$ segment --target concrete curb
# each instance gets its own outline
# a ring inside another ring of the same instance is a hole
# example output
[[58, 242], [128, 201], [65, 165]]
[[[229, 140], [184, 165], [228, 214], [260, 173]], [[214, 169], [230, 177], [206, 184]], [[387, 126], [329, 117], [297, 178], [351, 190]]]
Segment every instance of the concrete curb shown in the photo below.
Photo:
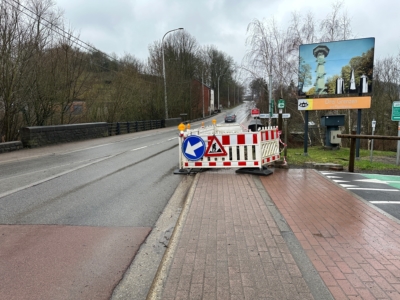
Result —
[[192, 201], [195, 189], [197, 185], [199, 177], [199, 173], [197, 173], [188, 194], [183, 208], [172, 234], [166, 250], [160, 264], [146, 299], [149, 300], [156, 300], [161, 299], [164, 284], [168, 274], [169, 269], [172, 263], [173, 259], [178, 243], [182, 230], [182, 228], [186, 220]]

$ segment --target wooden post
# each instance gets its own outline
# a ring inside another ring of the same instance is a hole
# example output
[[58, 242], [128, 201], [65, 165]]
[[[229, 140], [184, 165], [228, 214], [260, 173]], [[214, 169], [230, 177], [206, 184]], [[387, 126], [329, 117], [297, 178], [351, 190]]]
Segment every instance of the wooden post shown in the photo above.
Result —
[[[351, 137], [350, 148], [350, 153], [349, 164], [348, 171], [350, 172], [354, 172], [354, 168], [355, 152], [355, 137]], [[357, 133], [354, 131], [352, 131], [352, 135], [354, 135]]]

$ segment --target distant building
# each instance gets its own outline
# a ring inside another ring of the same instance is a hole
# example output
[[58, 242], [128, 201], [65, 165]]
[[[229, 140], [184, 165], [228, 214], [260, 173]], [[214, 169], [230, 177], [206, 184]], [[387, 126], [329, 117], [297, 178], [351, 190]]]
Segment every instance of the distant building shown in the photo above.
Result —
[[193, 116], [194, 118], [198, 118], [203, 116], [203, 94], [204, 96], [204, 115], [206, 116], [210, 114], [210, 109], [209, 111], [210, 103], [211, 87], [210, 87], [205, 84], [201, 82], [203, 81], [196, 79], [195, 78], [192, 82], [192, 92], [191, 90], [192, 98], [192, 110]]

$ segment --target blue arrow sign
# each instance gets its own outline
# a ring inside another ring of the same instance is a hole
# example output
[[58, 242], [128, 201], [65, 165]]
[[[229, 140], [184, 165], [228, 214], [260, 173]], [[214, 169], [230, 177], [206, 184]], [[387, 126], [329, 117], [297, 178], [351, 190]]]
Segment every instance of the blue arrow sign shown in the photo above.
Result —
[[194, 161], [201, 159], [204, 155], [206, 148], [204, 140], [198, 136], [194, 135], [192, 135], [187, 137], [184, 141], [182, 145], [182, 152], [185, 157], [189, 160]]

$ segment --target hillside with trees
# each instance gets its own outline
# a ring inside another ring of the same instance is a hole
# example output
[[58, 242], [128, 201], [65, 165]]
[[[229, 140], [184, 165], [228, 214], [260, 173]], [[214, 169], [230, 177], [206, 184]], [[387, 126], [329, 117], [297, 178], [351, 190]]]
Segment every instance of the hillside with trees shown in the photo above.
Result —
[[[219, 96], [222, 107], [237, 105], [243, 98], [248, 90], [263, 114], [269, 111], [269, 101], [275, 103], [281, 98], [286, 100], [285, 112], [290, 113], [291, 117], [288, 121], [289, 131], [301, 131], [304, 125], [304, 113], [297, 108], [298, 90], [302, 84], [309, 85], [313, 71], [310, 65], [300, 65], [299, 45], [359, 38], [352, 34], [350, 19], [345, 11], [344, 2], [334, 2], [330, 13], [319, 21], [311, 12], [305, 15], [293, 12], [290, 22], [282, 26], [274, 18], [262, 20], [255, 19], [248, 24], [246, 43], [248, 50], [241, 64], [234, 62], [232, 58], [212, 45], [200, 45], [194, 36], [184, 30], [179, 30], [166, 36], [165, 40], [156, 40], [150, 45], [147, 61], [140, 61], [132, 54], [127, 54], [122, 57], [106, 54], [81, 40], [66, 26], [62, 15], [51, 0], [28, 0], [10, 1], [0, 0], [0, 132], [2, 141], [19, 140], [19, 129], [28, 126], [39, 126], [91, 122], [114, 122], [164, 119], [166, 114], [164, 97], [163, 52], [165, 64], [168, 99], [168, 118], [175, 118], [186, 112], [188, 120], [203, 117], [203, 109], [198, 102], [201, 90], [196, 82], [203, 82], [214, 91], [216, 107]], [[362, 133], [370, 135], [372, 118], [377, 121], [376, 134], [397, 136], [397, 123], [390, 120], [391, 103], [399, 99], [400, 52], [396, 55], [374, 61], [372, 107], [362, 112]], [[321, 115], [329, 114], [346, 114], [345, 132], [350, 132], [356, 124], [357, 112], [353, 110], [341, 111], [310, 111], [310, 121], [316, 123], [320, 145], [322, 144], [323, 128], [319, 127]], [[352, 60], [350, 64], [362, 65], [362, 72], [371, 72], [373, 52], [368, 52]], [[375, 142], [378, 149], [393, 149], [394, 144]], [[332, 91], [335, 78], [328, 78], [327, 87]], [[215, 108], [205, 107], [205, 115]], [[348, 70], [342, 70], [342, 76], [349, 74]]]
[[[155, 41], [149, 48], [149, 56], [147, 62], [142, 62], [135, 58], [134, 54], [127, 54], [121, 58], [106, 54], [76, 37], [74, 33], [65, 26], [62, 15], [51, 0], [2, 1], [0, 5], [0, 133], [3, 141], [10, 141], [19, 139], [19, 131], [20, 127], [54, 125], [88, 122], [115, 122], [165, 119], [162, 49], [161, 41]], [[179, 31], [169, 34], [164, 41], [164, 51], [168, 99], [168, 118], [179, 117], [181, 113], [187, 113], [189, 119], [201, 118], [204, 112], [197, 102], [201, 91], [198, 84], [194, 85], [195, 80], [202, 82], [216, 91], [219, 86], [220, 96], [220, 104], [227, 108], [230, 92], [230, 103], [239, 102], [239, 96], [243, 96], [244, 88], [234, 75], [235, 71], [235, 63], [231, 57], [211, 45], [200, 46], [195, 38], [185, 31]], [[206, 115], [210, 112], [207, 106]]]

